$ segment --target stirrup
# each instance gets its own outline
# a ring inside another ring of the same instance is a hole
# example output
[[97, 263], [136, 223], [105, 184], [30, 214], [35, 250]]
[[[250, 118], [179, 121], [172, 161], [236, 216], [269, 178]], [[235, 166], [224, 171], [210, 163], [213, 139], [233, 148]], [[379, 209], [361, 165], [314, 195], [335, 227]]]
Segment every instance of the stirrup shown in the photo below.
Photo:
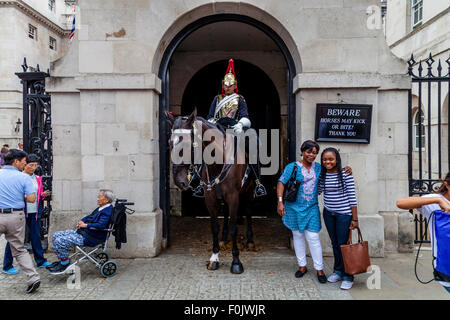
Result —
[[203, 187], [199, 185], [200, 186], [197, 186], [193, 192], [193, 194], [191, 194], [195, 197], [202, 198], [204, 198], [205, 194], [204, 196], [204, 191]]
[[260, 183], [258, 183], [255, 189], [254, 193], [254, 197], [259, 197], [266, 196], [267, 194], [265, 187]]

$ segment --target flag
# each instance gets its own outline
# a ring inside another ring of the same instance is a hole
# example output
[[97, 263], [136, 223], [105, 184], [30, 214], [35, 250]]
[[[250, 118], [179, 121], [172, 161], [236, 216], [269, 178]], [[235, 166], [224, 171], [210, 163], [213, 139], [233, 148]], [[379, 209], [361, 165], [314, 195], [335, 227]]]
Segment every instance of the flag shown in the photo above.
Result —
[[74, 12], [73, 19], [72, 28], [69, 38], [69, 43], [71, 43], [74, 37], [75, 33], [75, 26], [76, 22], [75, 24], [76, 13], [75, 15], [76, 6], [74, 6]]

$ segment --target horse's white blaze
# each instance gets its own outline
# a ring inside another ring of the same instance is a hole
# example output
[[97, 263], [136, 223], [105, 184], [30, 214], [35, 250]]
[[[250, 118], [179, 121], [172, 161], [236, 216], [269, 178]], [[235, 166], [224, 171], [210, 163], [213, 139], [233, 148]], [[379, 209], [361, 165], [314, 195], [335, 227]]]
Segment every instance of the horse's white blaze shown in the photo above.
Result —
[[219, 259], [219, 253], [213, 253], [210, 259], [210, 261], [217, 261], [218, 263]]

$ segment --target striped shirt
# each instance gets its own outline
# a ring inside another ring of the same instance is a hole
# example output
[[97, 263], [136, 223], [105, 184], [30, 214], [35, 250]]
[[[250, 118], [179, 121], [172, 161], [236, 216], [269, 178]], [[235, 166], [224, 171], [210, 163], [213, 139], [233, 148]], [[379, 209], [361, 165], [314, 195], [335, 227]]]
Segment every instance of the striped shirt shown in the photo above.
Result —
[[354, 179], [352, 175], [345, 174], [343, 169], [342, 177], [344, 182], [343, 191], [340, 183], [338, 173], [326, 173], [325, 182], [325, 191], [323, 187], [322, 182], [319, 182], [318, 190], [319, 194], [324, 192], [324, 204], [325, 208], [333, 212], [346, 215], [352, 215], [351, 207], [356, 207], [357, 203], [355, 190]]

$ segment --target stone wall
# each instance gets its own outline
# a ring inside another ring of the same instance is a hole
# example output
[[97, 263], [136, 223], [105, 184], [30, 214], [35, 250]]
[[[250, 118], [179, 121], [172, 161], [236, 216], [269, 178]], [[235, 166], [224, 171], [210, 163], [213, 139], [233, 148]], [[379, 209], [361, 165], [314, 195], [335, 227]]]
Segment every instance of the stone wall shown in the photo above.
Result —
[[[0, 68], [0, 145], [7, 143], [13, 148], [17, 147], [17, 143], [21, 140], [23, 132], [21, 126], [19, 132], [14, 131], [19, 117], [23, 123], [23, 115], [22, 106], [23, 102], [22, 91], [22, 85], [18, 77], [14, 73], [23, 71], [21, 67], [25, 56], [29, 66], [35, 68], [39, 64], [41, 71], [46, 71], [50, 66], [50, 61], [57, 59], [65, 53], [67, 44], [63, 36], [62, 31], [57, 24], [47, 23], [43, 23], [41, 19], [46, 19], [42, 16], [38, 19], [30, 15], [30, 12], [24, 10], [14, 4], [6, 4], [2, 3], [0, 6], [0, 41], [2, 48]], [[37, 41], [28, 37], [29, 25], [30, 24], [37, 28]], [[52, 51], [49, 47], [49, 38], [50, 36], [57, 41], [57, 49]], [[62, 32], [56, 32], [54, 28], [55, 28]]]
[[[157, 75], [163, 55], [173, 37], [188, 24], [208, 15], [227, 13], [245, 15], [263, 22], [278, 34], [290, 51], [298, 73], [294, 82], [297, 112], [297, 150], [303, 140], [313, 138], [315, 104], [326, 102], [368, 103], [373, 105], [371, 143], [367, 145], [349, 144], [338, 145], [344, 156], [344, 162], [353, 167], [358, 189], [358, 197], [362, 231], [369, 242], [372, 256], [383, 256], [385, 249], [395, 249], [395, 241], [407, 233], [400, 229], [406, 224], [395, 207], [395, 199], [404, 197], [407, 184], [405, 170], [407, 156], [403, 147], [407, 145], [405, 122], [407, 90], [410, 86], [405, 63], [390, 53], [381, 30], [369, 30], [366, 26], [366, 10], [369, 5], [379, 4], [376, 0], [283, 1], [283, 6], [277, 1], [177, 1], [149, 0], [121, 1], [79, 0], [83, 23], [74, 43], [66, 56], [53, 64], [49, 90], [54, 98], [53, 109], [61, 116], [55, 124], [55, 187], [55, 210], [52, 220], [52, 230], [72, 227], [77, 218], [95, 208], [96, 191], [102, 187], [110, 187], [120, 196], [136, 202], [136, 214], [129, 219], [130, 242], [120, 251], [121, 256], [142, 257], [157, 255], [161, 248], [161, 212], [159, 208], [158, 97], [161, 92], [160, 81]], [[77, 204], [65, 192], [70, 189], [81, 195]], [[68, 218], [59, 220], [58, 214]], [[395, 176], [388, 174], [397, 169]]]

